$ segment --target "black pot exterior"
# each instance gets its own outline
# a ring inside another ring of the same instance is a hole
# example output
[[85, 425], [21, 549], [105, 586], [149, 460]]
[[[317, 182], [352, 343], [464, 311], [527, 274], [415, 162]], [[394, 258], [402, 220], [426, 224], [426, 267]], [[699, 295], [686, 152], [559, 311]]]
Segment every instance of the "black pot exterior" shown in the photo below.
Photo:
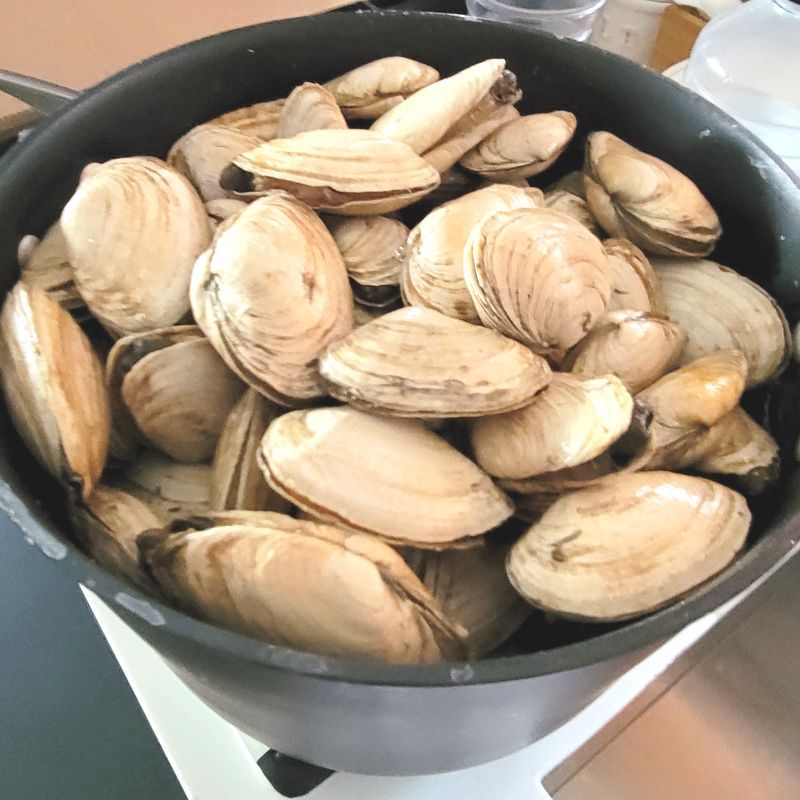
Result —
[[[41, 234], [57, 216], [87, 162], [134, 154], [164, 155], [171, 143], [191, 126], [239, 105], [282, 96], [302, 80], [325, 80], [367, 60], [395, 53], [420, 58], [447, 74], [485, 57], [505, 57], [525, 92], [523, 112], [571, 109], [579, 119], [578, 140], [593, 129], [608, 129], [692, 175], [720, 214], [725, 232], [715, 256], [767, 287], [796, 318], [800, 297], [800, 184], [730, 118], [664, 78], [592, 47], [504, 25], [434, 14], [337, 14], [242, 29], [188, 45], [135, 66], [96, 87], [0, 161], [0, 288], [5, 292], [16, 279], [16, 246], [22, 234]], [[218, 712], [257, 738], [298, 757], [338, 769], [387, 775], [442, 771], [480, 763], [527, 745], [572, 716], [640, 653], [735, 595], [784, 556], [798, 538], [797, 512], [800, 494], [788, 485], [760, 515], [750, 549], [722, 575], [661, 612], [583, 641], [525, 656], [491, 659], [471, 665], [391, 666], [324, 658], [270, 646], [200, 623], [144, 597], [88, 560], [70, 542], [61, 515], [61, 490], [34, 465], [4, 413], [0, 414], [0, 505], [44, 554], [59, 559], [161, 652], [179, 675]], [[581, 164], [577, 143], [561, 160], [558, 174]]]

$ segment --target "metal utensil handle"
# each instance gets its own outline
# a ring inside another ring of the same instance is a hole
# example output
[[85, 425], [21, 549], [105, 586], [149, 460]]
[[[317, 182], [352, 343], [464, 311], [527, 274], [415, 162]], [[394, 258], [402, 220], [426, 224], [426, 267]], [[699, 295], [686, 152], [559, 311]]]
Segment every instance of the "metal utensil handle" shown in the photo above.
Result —
[[78, 96], [79, 92], [62, 86], [8, 70], [0, 69], [0, 90], [13, 96], [26, 103], [45, 116], [52, 115]]

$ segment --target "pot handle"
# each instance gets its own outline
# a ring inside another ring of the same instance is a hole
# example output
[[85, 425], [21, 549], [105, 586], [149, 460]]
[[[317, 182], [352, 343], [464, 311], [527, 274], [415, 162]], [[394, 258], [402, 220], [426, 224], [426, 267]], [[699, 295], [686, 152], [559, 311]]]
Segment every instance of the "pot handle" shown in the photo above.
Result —
[[78, 96], [79, 92], [62, 86], [8, 70], [0, 69], [0, 90], [15, 97], [29, 105], [44, 116], [49, 116], [55, 113]]

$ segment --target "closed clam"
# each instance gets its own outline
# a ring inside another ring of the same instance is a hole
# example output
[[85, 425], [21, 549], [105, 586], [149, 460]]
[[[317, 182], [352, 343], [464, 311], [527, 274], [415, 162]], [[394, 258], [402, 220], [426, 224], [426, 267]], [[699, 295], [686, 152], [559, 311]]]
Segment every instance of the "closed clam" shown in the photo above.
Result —
[[248, 389], [232, 409], [221, 431], [213, 459], [209, 504], [212, 510], [262, 510], [287, 511], [288, 504], [268, 486], [262, 475], [256, 461], [256, 454], [267, 425], [281, 413], [281, 409], [252, 389]]
[[526, 115], [510, 121], [497, 128], [460, 159], [461, 166], [485, 177], [508, 179], [527, 178], [542, 172], [551, 166], [565, 149], [575, 132], [577, 121], [572, 113], [564, 111], [555, 111], [550, 113]]
[[315, 361], [325, 346], [352, 329], [352, 297], [343, 260], [329, 232], [311, 209], [284, 192], [274, 192], [248, 206], [242, 213], [219, 228], [210, 249], [199, 258], [192, 277], [191, 301], [195, 319], [228, 366], [253, 388], [282, 404], [303, 402], [322, 395]]
[[720, 222], [714, 210], [695, 184], [686, 176], [664, 161], [640, 151], [608, 132], [594, 132], [587, 139], [585, 169], [586, 198], [595, 218], [610, 235], [629, 239], [648, 253], [675, 256], [702, 256], [710, 253], [721, 234]]
[[258, 138], [263, 141], [275, 138], [285, 102], [283, 98], [234, 109], [210, 120], [208, 124], [221, 125]]
[[662, 471], [654, 471], [617, 476], [599, 484], [560, 497], [512, 548], [507, 563], [508, 576], [517, 590], [533, 604], [559, 614], [593, 621], [625, 619], [655, 610], [707, 580], [729, 564], [744, 544], [751, 516], [744, 498], [733, 490], [706, 479]]
[[688, 340], [681, 361], [686, 363], [719, 350], [734, 348], [742, 352], [748, 364], [748, 386], [752, 387], [771, 379], [783, 370], [791, 356], [791, 334], [785, 317], [777, 303], [764, 289], [733, 270], [709, 260], [674, 260], [658, 259], [654, 265], [663, 287], [670, 318], [681, 324], [687, 332]]
[[189, 311], [188, 286], [193, 263], [199, 254], [209, 245], [210, 229], [202, 202], [188, 181], [160, 160], [147, 157], [131, 157], [112, 160], [101, 165], [80, 184], [62, 212], [61, 224], [77, 288], [92, 313], [112, 330], [119, 333], [132, 333], [175, 324]]
[[222, 173], [220, 182], [224, 189], [239, 197], [258, 197], [273, 189], [283, 189], [316, 209], [344, 215], [383, 214], [407, 206], [433, 190], [439, 183], [439, 173], [403, 144], [365, 130], [350, 129], [346, 130], [329, 129], [303, 132], [288, 139], [275, 139], [239, 156]]
[[424, 586], [393, 549], [371, 536], [347, 533], [331, 526], [264, 512], [251, 524], [231, 524], [199, 530], [153, 533], [140, 537], [139, 544], [144, 559], [161, 588], [187, 611], [268, 642], [327, 655], [356, 656], [400, 663], [433, 662], [448, 658], [459, 658], [466, 654], [460, 631], [449, 622]]
[[400, 274], [405, 257], [409, 229], [401, 221], [390, 217], [378, 216], [356, 217], [332, 220], [328, 226], [342, 255], [357, 300], [366, 306], [384, 307], [393, 303], [398, 299]]
[[204, 124], [191, 129], [173, 144], [167, 156], [167, 163], [191, 182], [205, 202], [225, 198], [226, 194], [219, 184], [220, 173], [237, 156], [256, 147], [261, 143], [261, 139], [255, 135], [222, 125]]
[[346, 337], [331, 345], [320, 360], [320, 372], [331, 395], [355, 407], [395, 416], [426, 417], [471, 417], [504, 412], [524, 406], [550, 381], [551, 373], [547, 363], [524, 346], [493, 331], [454, 319], [426, 308], [402, 308], [357, 328]]
[[137, 586], [149, 592], [155, 591], [155, 584], [141, 569], [136, 541], [139, 534], [147, 530], [160, 528], [162, 523], [147, 505], [129, 493], [99, 484], [88, 498], [71, 508], [71, 515], [77, 540], [82, 549], [106, 569], [129, 580]]
[[637, 310], [667, 316], [667, 306], [661, 281], [645, 254], [628, 240], [611, 238], [604, 241], [603, 245], [611, 272], [611, 281], [612, 291], [606, 311], [625, 310]]
[[464, 279], [464, 249], [472, 231], [483, 218], [496, 212], [517, 208], [532, 208], [537, 200], [518, 187], [496, 184], [464, 195], [433, 210], [412, 230], [408, 238], [406, 262], [401, 278], [401, 288], [406, 304], [431, 308], [450, 316], [470, 322], [478, 322], [479, 318]]
[[275, 138], [290, 137], [302, 132], [325, 129], [347, 129], [347, 123], [333, 95], [325, 88], [318, 84], [306, 82], [296, 87], [285, 100]]
[[385, 136], [406, 144], [416, 153], [422, 154], [443, 139], [451, 128], [492, 90], [500, 97], [517, 92], [516, 81], [510, 73], [504, 77], [505, 63], [504, 59], [489, 59], [429, 85], [411, 95], [398, 105], [388, 110], [372, 124], [371, 129]]
[[547, 387], [525, 407], [508, 413], [476, 420], [472, 428], [472, 444], [477, 463], [490, 474], [500, 478], [524, 478], [576, 466], [599, 456], [624, 434], [631, 422], [634, 404], [632, 398], [619, 379], [613, 376], [590, 378], [564, 373], [555, 373]]
[[333, 95], [347, 119], [376, 119], [415, 92], [439, 80], [439, 72], [428, 65], [400, 56], [391, 56], [372, 61], [355, 68], [324, 84], [325, 88]]
[[31, 452], [46, 470], [85, 498], [90, 495], [104, 468], [108, 449], [110, 422], [108, 402], [101, 366], [86, 336], [72, 317], [41, 289], [19, 282], [7, 295], [0, 316], [0, 379], [10, 415], [17, 430]]
[[562, 369], [589, 376], [612, 374], [617, 376], [631, 393], [637, 393], [654, 382], [677, 364], [686, 341], [686, 333], [680, 326], [660, 316], [637, 311], [615, 311], [606, 314], [594, 329], [570, 350], [561, 365]]
[[121, 404], [143, 438], [150, 444], [176, 460], [191, 462], [207, 461], [213, 454], [222, 428], [231, 410], [243, 391], [243, 384], [228, 368], [196, 326], [178, 326], [124, 337], [115, 343], [107, 362], [108, 382], [117, 414], [122, 414]]
[[293, 503], [321, 519], [357, 532], [374, 533], [393, 543], [436, 549], [479, 542], [477, 537], [508, 519], [514, 510], [509, 500], [474, 463], [418, 421], [375, 417], [345, 406], [290, 412], [274, 420], [267, 429], [259, 453], [259, 462], [269, 484]]
[[600, 236], [600, 231], [586, 201], [579, 196], [565, 189], [558, 189], [546, 192], [544, 202], [545, 207], [561, 212], [575, 219], [596, 236]]
[[404, 548], [401, 552], [405, 560], [436, 600], [447, 618], [466, 630], [465, 640], [472, 658], [479, 658], [489, 653], [509, 638], [530, 615], [531, 610], [510, 584], [505, 571], [506, 548], [485, 545], [464, 550], [435, 551]]
[[483, 323], [530, 346], [534, 351], [558, 359], [590, 330], [605, 310], [611, 291], [608, 263], [600, 241], [575, 220], [559, 212], [542, 208], [525, 208], [496, 213], [484, 219], [474, 227], [464, 251], [464, 275], [467, 288]]
[[212, 468], [207, 464], [178, 462], [154, 450], [144, 450], [114, 482], [113, 487], [129, 493], [146, 505], [165, 526], [175, 520], [204, 514], [209, 512]]

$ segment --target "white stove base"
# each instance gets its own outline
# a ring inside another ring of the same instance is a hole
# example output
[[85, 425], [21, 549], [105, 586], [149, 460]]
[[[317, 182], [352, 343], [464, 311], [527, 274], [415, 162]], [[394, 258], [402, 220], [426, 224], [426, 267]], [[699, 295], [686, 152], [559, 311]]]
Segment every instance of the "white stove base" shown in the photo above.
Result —
[[[219, 717], [183, 685], [152, 648], [122, 622], [103, 601], [86, 588], [82, 591], [189, 800], [278, 800], [282, 797], [270, 786], [256, 762], [268, 747], [255, 741]], [[583, 712], [549, 736], [522, 751], [482, 766], [434, 776], [388, 778], [336, 773], [306, 796], [313, 800], [485, 800], [488, 796], [503, 800], [550, 800], [540, 781], [578, 747], [591, 738], [736, 604], [738, 597], [715, 612], [694, 622], [626, 673]]]

